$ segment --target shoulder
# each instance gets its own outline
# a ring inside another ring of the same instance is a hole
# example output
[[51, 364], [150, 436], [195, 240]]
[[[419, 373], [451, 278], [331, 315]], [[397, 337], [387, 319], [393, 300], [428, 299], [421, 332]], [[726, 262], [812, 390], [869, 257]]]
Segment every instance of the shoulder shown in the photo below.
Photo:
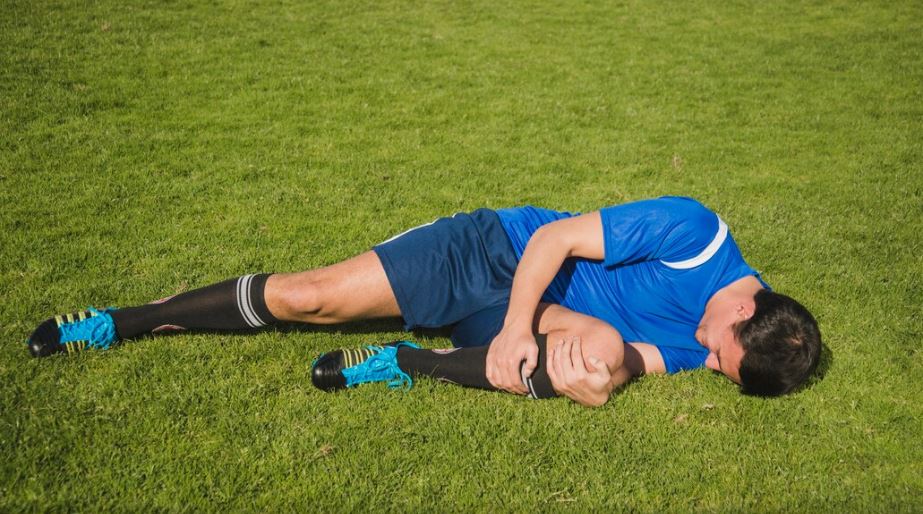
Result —
[[715, 216], [713, 212], [696, 199], [688, 197], [672, 196], [664, 196], [659, 198], [645, 199], [604, 207], [600, 211], [625, 214], [630, 213], [635, 215], [656, 218], [691, 218]]
[[672, 234], [682, 237], [689, 237], [700, 230], [713, 235], [719, 219], [716, 214], [695, 199], [686, 197], [665, 196], [659, 198], [636, 201], [602, 208], [600, 213], [604, 227], [621, 230], [631, 227], [644, 227], [648, 230], [656, 230], [666, 237]]
[[717, 214], [696, 200], [689, 198], [674, 197], [677, 205], [676, 223], [666, 244], [662, 262], [669, 267], [679, 269], [686, 269], [699, 266], [709, 260], [723, 245], [729, 234], [728, 226]]
[[495, 211], [502, 221], [509, 223], [522, 223], [536, 227], [559, 219], [571, 217], [580, 214], [563, 211], [559, 211], [528, 205], [524, 206], [500, 209]]

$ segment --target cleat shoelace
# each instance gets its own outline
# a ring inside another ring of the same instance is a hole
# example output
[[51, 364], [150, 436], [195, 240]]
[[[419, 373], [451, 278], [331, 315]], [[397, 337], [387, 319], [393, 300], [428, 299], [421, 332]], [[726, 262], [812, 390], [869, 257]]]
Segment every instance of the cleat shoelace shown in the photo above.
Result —
[[82, 348], [78, 346], [77, 350], [92, 349], [106, 350], [117, 340], [114, 322], [110, 314], [114, 309], [110, 308], [99, 310], [89, 306], [90, 316], [84, 319], [65, 322], [58, 327], [60, 332], [60, 344], [65, 345], [76, 342], [83, 342], [87, 343]]
[[[396, 357], [398, 348], [404, 346], [419, 348], [416, 344], [406, 342], [402, 342], [397, 345], [384, 347], [375, 345], [370, 345], [360, 352], [370, 354], [363, 362], [344, 368], [341, 372], [346, 379], [347, 387], [352, 387], [361, 383], [387, 381], [388, 388], [412, 388], [413, 384], [411, 377], [398, 367]], [[354, 356], [349, 356], [344, 351], [344, 358], [351, 361]]]

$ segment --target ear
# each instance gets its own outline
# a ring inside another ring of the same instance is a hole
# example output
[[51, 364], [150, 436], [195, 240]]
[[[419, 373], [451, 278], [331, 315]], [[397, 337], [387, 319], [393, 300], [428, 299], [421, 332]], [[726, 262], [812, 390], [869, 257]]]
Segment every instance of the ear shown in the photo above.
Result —
[[755, 311], [755, 302], [753, 299], [749, 299], [749, 301], [742, 301], [736, 305], [735, 312], [737, 316], [738, 320], [744, 320], [748, 319], [752, 317]]

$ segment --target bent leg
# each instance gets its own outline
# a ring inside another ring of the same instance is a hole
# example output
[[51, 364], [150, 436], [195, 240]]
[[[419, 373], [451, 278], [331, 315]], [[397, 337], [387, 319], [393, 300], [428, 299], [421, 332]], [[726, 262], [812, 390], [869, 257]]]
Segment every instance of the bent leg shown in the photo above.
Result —
[[[405, 347], [399, 348], [397, 354], [397, 365], [405, 372], [411, 375], [426, 376], [467, 387], [496, 391], [500, 391], [489, 382], [486, 375], [486, 359], [489, 345], [430, 350]], [[557, 396], [543, 367], [539, 367], [531, 377], [522, 377], [532, 398], [551, 398]], [[544, 362], [546, 353], [546, 335], [536, 334], [536, 341], [539, 347], [539, 359]]]
[[[397, 357], [400, 368], [409, 374], [424, 375], [465, 386], [491, 390], [497, 390], [486, 378], [486, 357], [490, 340], [499, 328], [497, 324], [506, 309], [490, 308], [462, 321], [451, 336], [456, 348], [445, 350], [420, 350], [409, 348], [400, 348]], [[583, 343], [585, 360], [594, 357], [603, 361], [613, 373], [622, 366], [624, 351], [621, 335], [611, 325], [598, 319], [578, 313], [559, 305], [542, 304], [537, 311], [534, 329], [539, 350], [539, 362], [547, 362], [547, 345], [578, 336]], [[539, 366], [531, 377], [522, 377], [532, 398], [551, 398], [559, 395], [552, 386], [546, 366]], [[472, 338], [483, 346], [470, 346], [464, 337]], [[487, 335], [478, 333], [479, 327], [484, 331]]]

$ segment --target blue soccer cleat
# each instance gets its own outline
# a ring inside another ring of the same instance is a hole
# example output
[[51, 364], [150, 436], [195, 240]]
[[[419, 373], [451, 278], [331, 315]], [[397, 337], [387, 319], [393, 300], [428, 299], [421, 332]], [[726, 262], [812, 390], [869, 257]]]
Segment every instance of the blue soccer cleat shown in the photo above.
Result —
[[70, 354], [81, 352], [90, 349], [107, 349], [119, 340], [115, 328], [114, 322], [110, 314], [115, 309], [98, 310], [91, 307], [85, 311], [69, 314], [59, 315], [44, 321], [36, 329], [27, 342], [30, 353], [35, 357], [43, 357], [62, 352]]
[[373, 382], [386, 382], [390, 388], [405, 387], [409, 389], [413, 384], [412, 378], [397, 365], [397, 352], [399, 347], [408, 347], [419, 349], [419, 345], [406, 341], [395, 341], [382, 346], [370, 345], [362, 349], [347, 349], [337, 350], [323, 354], [314, 361], [312, 371], [312, 383], [319, 389], [330, 391], [353, 387], [359, 384]]

